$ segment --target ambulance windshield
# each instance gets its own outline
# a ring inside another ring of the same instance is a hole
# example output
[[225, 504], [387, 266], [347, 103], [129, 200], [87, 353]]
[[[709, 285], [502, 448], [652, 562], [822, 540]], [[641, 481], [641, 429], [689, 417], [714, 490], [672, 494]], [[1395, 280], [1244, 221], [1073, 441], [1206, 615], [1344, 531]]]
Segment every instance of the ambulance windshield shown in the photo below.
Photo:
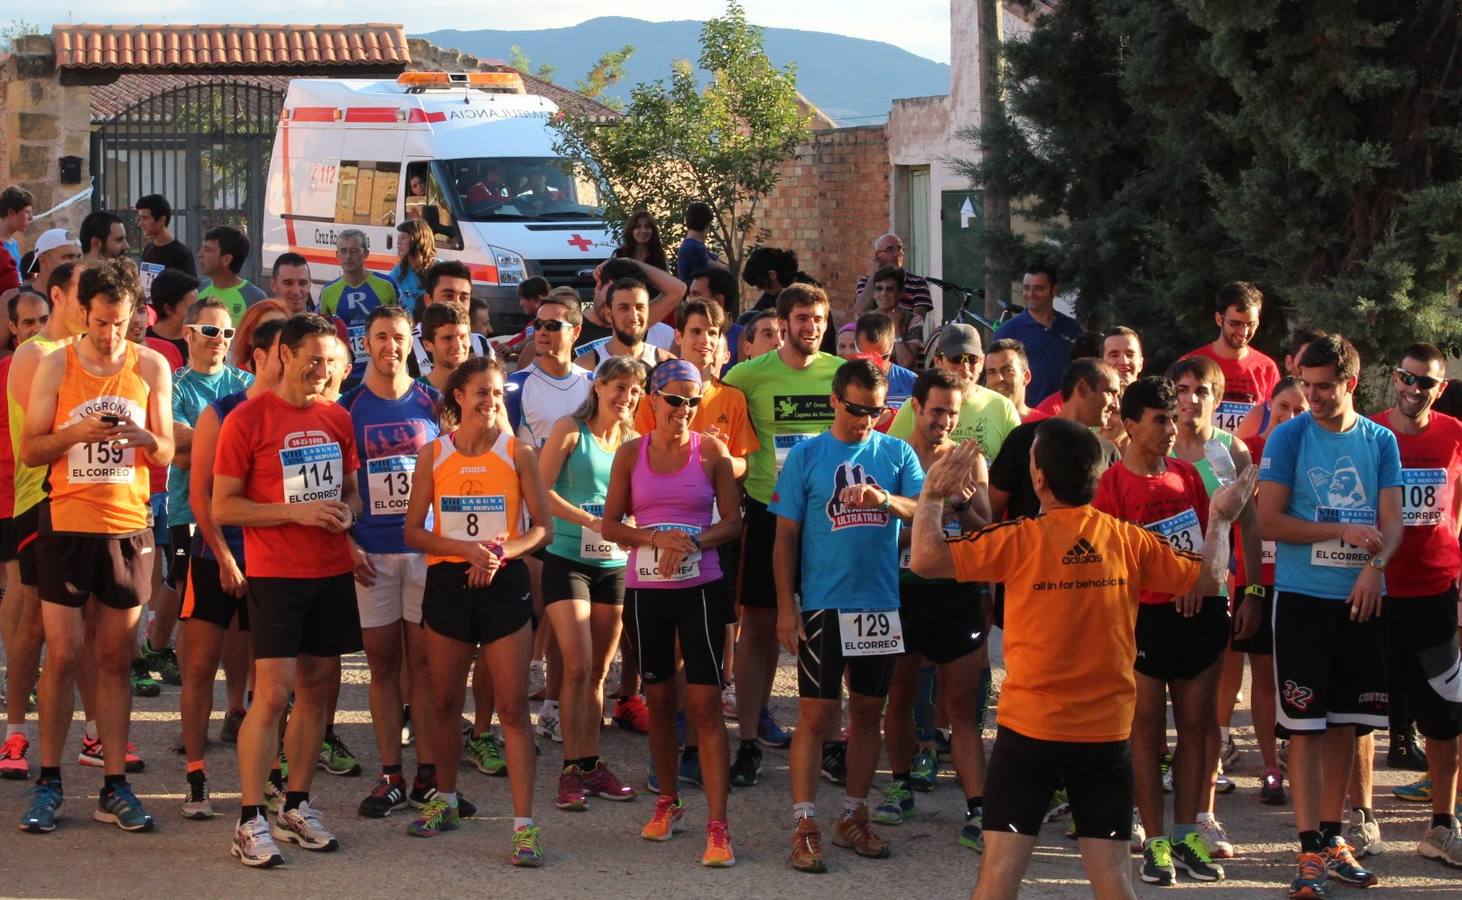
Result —
[[481, 157], [443, 161], [442, 166], [454, 185], [460, 216], [468, 221], [601, 219], [603, 215], [597, 185], [591, 180], [575, 174], [567, 161], [551, 157]]

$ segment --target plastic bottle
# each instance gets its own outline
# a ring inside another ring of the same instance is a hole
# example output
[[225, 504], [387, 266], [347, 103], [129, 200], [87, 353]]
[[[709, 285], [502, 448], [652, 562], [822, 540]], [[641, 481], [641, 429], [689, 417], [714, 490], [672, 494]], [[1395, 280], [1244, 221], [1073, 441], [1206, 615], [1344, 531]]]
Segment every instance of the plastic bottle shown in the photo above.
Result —
[[1229, 448], [1216, 438], [1212, 438], [1204, 443], [1204, 454], [1215, 476], [1223, 486], [1227, 486], [1237, 480], [1237, 471], [1232, 459]]

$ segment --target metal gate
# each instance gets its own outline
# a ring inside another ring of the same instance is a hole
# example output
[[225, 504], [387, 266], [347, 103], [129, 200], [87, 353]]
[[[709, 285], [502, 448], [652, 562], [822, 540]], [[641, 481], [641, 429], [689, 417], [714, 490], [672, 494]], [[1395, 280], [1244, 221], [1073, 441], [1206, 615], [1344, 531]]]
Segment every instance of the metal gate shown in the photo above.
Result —
[[141, 99], [92, 131], [91, 160], [97, 183], [91, 206], [117, 214], [125, 222], [132, 251], [138, 252], [143, 244], [133, 203], [142, 196], [158, 192], [168, 199], [174, 210], [172, 232], [195, 253], [208, 229], [230, 224], [244, 231], [254, 245], [240, 275], [260, 284], [260, 241], [267, 170], [275, 129], [285, 94], [259, 84], [213, 81], [176, 87]]

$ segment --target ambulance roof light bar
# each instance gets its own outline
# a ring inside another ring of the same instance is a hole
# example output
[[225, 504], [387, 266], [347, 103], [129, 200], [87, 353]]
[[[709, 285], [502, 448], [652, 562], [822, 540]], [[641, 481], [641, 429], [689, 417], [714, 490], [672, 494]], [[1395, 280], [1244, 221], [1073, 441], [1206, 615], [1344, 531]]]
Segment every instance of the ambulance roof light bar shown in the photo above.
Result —
[[492, 92], [521, 94], [526, 93], [521, 77], [517, 71], [506, 67], [490, 71], [462, 72], [406, 72], [398, 76], [397, 83], [413, 94], [434, 89], [471, 88]]

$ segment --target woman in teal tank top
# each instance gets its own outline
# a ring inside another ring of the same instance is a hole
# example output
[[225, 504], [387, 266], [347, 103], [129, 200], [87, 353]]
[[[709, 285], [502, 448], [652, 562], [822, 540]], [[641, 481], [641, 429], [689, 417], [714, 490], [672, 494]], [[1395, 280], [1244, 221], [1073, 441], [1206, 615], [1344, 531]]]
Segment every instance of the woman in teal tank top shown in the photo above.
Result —
[[[591, 392], [576, 413], [556, 421], [540, 453], [540, 466], [555, 523], [555, 537], [544, 553], [542, 584], [545, 611], [562, 655], [563, 675], [558, 701], [564, 758], [556, 802], [559, 809], [583, 810], [592, 795], [610, 800], [631, 800], [637, 792], [614, 775], [598, 755], [605, 674], [619, 643], [627, 553], [600, 535], [605, 495], [616, 450], [636, 434], [631, 427], [648, 373], [642, 363], [630, 358], [609, 358], [597, 368]], [[548, 700], [540, 712], [540, 728], [553, 711]]]

